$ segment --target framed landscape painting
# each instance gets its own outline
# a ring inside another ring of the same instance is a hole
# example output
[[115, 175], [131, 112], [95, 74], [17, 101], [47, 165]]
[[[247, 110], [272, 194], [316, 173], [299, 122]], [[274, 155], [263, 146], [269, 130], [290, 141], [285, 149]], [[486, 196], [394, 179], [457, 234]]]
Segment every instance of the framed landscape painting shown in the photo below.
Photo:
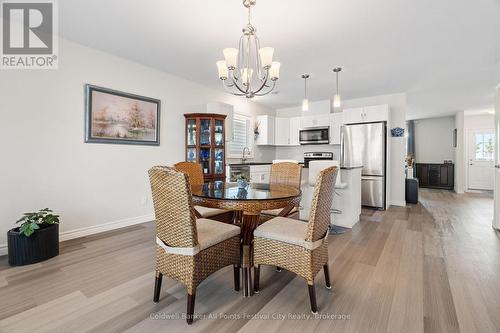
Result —
[[87, 84], [85, 87], [86, 92], [85, 137], [85, 142], [94, 143], [129, 144], [140, 145], [159, 145], [160, 104], [160, 100], [126, 93]]

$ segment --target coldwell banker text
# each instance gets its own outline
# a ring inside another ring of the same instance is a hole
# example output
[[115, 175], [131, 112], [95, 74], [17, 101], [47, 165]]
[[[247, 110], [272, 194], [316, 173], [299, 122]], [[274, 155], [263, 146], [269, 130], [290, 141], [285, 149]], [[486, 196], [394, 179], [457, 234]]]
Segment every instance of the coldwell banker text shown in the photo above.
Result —
[[33, 2], [8, 0], [1, 1], [2, 17], [2, 50], [0, 66], [1, 69], [57, 69], [58, 65], [57, 14], [55, 0], [50, 0]]

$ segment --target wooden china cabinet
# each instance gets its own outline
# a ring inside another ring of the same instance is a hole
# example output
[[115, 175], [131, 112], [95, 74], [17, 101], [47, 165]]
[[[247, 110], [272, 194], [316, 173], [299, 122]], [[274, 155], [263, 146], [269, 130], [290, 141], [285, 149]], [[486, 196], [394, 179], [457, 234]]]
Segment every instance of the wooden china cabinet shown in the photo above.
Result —
[[212, 181], [219, 180], [224, 181], [225, 177], [225, 121], [226, 115], [203, 113], [184, 114], [186, 121], [186, 161], [195, 162], [202, 164], [205, 181]]

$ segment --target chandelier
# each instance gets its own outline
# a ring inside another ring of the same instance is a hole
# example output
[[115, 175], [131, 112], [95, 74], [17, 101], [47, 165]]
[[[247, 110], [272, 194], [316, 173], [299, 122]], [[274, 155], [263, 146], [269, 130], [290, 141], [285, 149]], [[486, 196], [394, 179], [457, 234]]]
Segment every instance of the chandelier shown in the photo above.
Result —
[[279, 77], [280, 62], [273, 62], [274, 47], [261, 47], [257, 36], [255, 27], [250, 23], [250, 15], [251, 7], [255, 5], [256, 0], [243, 0], [243, 4], [248, 10], [248, 24], [242, 29], [243, 34], [240, 39], [238, 49], [234, 48], [227, 48], [223, 50], [224, 60], [217, 61], [218, 75], [223, 84], [224, 88], [235, 95], [251, 98], [268, 94], [273, 90]]

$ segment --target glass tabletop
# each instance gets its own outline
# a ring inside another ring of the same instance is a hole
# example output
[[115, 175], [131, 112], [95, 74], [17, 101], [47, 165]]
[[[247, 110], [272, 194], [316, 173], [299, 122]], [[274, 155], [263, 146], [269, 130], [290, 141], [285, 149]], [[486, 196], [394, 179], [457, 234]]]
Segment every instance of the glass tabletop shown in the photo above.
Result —
[[198, 197], [210, 199], [233, 200], [269, 200], [289, 198], [299, 196], [301, 193], [300, 189], [291, 186], [281, 185], [273, 185], [261, 183], [249, 183], [245, 188], [239, 188], [237, 183], [227, 183], [219, 181], [197, 185], [192, 185], [192, 195]]

